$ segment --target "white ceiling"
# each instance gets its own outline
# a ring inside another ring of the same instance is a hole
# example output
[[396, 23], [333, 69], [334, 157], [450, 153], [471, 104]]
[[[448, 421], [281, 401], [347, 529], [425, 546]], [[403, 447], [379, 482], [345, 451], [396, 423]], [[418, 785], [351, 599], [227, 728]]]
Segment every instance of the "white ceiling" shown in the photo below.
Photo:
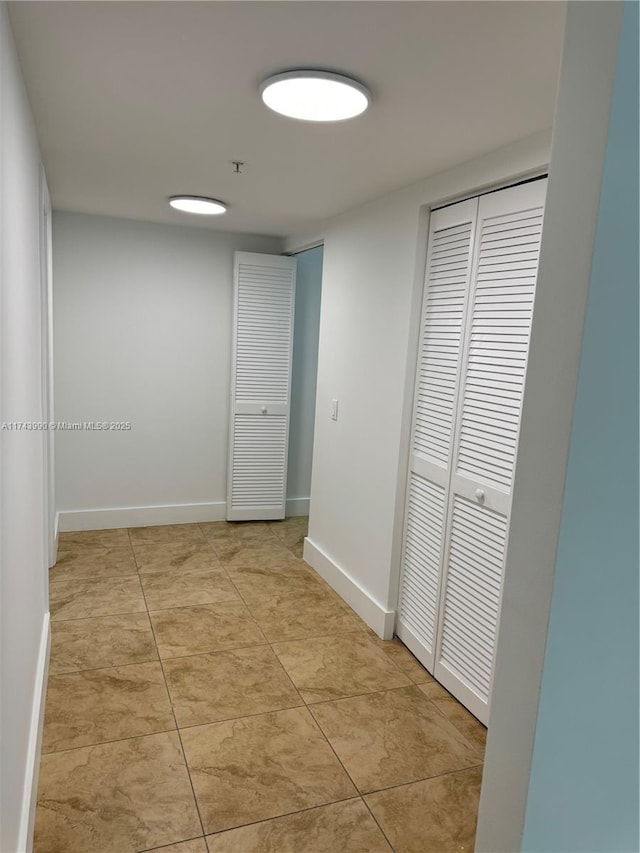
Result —
[[[30, 101], [34, 112], [54, 208], [229, 230], [283, 235], [311, 229], [322, 220], [406, 184], [551, 126], [564, 20], [564, 2], [269, 2], [49, 2], [11, 2], [10, 14]], [[291, 67], [324, 67], [358, 77], [374, 95], [368, 112], [350, 122], [319, 126], [280, 117], [263, 107], [256, 90], [263, 77]], [[209, 219], [182, 215], [168, 208], [166, 197], [177, 193], [211, 195], [231, 204], [227, 216]], [[232, 174], [234, 158], [247, 161], [242, 176]]]

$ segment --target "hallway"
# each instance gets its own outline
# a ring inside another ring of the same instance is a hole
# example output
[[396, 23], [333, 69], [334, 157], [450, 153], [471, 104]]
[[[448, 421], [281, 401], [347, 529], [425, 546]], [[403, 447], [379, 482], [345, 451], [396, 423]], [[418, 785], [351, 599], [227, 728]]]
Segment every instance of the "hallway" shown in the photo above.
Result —
[[161, 849], [167, 853], [379, 853], [443, 853], [472, 850], [486, 730], [424, 670], [399, 641], [381, 642], [301, 558], [307, 518], [289, 518], [282, 522], [209, 523], [60, 534], [59, 559], [50, 576], [52, 640], [34, 848], [35, 853], [123, 853]]

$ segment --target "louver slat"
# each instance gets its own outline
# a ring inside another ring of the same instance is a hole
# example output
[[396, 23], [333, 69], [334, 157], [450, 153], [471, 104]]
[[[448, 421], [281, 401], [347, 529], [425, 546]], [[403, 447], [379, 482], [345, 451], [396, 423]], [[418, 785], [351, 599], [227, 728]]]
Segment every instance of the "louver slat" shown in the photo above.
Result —
[[450, 466], [454, 421], [453, 408], [460, 366], [461, 342], [470, 271], [470, 252], [474, 222], [470, 221], [445, 228], [435, 229], [432, 233], [425, 279], [425, 301], [423, 310], [413, 438], [413, 452], [444, 468]]
[[[510, 493], [512, 484], [525, 374], [542, 224], [542, 208], [536, 210], [487, 218], [482, 222], [478, 250], [478, 281], [473, 300], [469, 333], [471, 341], [467, 357], [467, 369], [462, 401], [462, 418], [456, 464], [456, 472]], [[504, 275], [523, 277], [532, 284], [528, 288], [518, 287], [515, 295], [512, 279]], [[500, 452], [496, 451], [494, 444], [486, 442], [487, 433], [500, 441]], [[523, 246], [525, 229], [528, 242]]]
[[284, 480], [285, 472], [283, 461], [286, 452], [287, 436], [287, 416], [274, 416], [266, 419], [261, 415], [236, 415], [234, 429], [234, 443], [233, 447], [234, 471], [232, 487], [232, 504], [235, 509], [255, 506], [257, 502], [263, 508], [280, 508], [285, 484]]
[[231, 423], [227, 517], [231, 520], [282, 518], [285, 513], [293, 321], [296, 263], [292, 258], [246, 253], [235, 253], [234, 293], [235, 305], [233, 396]]
[[237, 272], [237, 301], [236, 401], [241, 402], [269, 402], [288, 403], [290, 379], [291, 322], [293, 299], [293, 285], [294, 269], [280, 269], [264, 265], [239, 262]]
[[412, 474], [409, 489], [403, 569], [403, 581], [400, 605], [400, 619], [429, 652], [433, 650], [439, 578], [441, 566], [445, 502], [445, 488]]
[[[507, 523], [507, 518], [457, 496], [454, 500], [451, 520], [446, 592], [444, 598], [440, 659], [444, 665], [478, 695], [483, 702], [488, 702], [490, 689], [495, 639], [497, 628]], [[485, 534], [485, 528], [493, 531], [490, 536]]]

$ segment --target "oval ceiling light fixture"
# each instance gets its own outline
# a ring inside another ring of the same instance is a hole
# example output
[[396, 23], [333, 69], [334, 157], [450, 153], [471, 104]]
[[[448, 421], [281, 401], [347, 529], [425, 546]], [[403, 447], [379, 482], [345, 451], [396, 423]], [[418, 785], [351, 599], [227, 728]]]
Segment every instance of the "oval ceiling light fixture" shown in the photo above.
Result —
[[180, 211], [194, 214], [205, 215], [219, 215], [227, 212], [227, 206], [221, 201], [206, 197], [194, 196], [174, 196], [169, 198], [169, 203], [171, 207]]
[[342, 121], [358, 116], [367, 109], [371, 95], [361, 83], [347, 76], [327, 71], [298, 69], [276, 74], [266, 79], [260, 86], [260, 94], [264, 103], [271, 109], [285, 116], [305, 121], [320, 122], [333, 122]]

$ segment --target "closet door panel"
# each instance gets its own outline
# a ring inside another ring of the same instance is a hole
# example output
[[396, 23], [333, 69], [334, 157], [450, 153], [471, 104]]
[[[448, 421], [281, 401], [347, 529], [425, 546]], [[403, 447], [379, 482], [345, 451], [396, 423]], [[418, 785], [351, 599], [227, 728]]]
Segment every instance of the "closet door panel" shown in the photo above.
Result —
[[457, 409], [456, 437], [446, 533], [446, 550], [440, 600], [435, 676], [484, 722], [488, 721], [513, 481], [516, 458], [541, 235], [546, 181], [539, 181], [480, 197], [476, 245], [473, 262], [472, 289]]
[[435, 636], [452, 454], [456, 407], [473, 246], [477, 200], [471, 200], [433, 213], [430, 225], [414, 404], [414, 410], [406, 509], [401, 588], [397, 633], [426, 667], [433, 669]]
[[239, 252], [234, 257], [234, 337], [227, 512], [228, 520], [276, 519], [285, 517], [288, 443], [296, 261], [289, 257]]

